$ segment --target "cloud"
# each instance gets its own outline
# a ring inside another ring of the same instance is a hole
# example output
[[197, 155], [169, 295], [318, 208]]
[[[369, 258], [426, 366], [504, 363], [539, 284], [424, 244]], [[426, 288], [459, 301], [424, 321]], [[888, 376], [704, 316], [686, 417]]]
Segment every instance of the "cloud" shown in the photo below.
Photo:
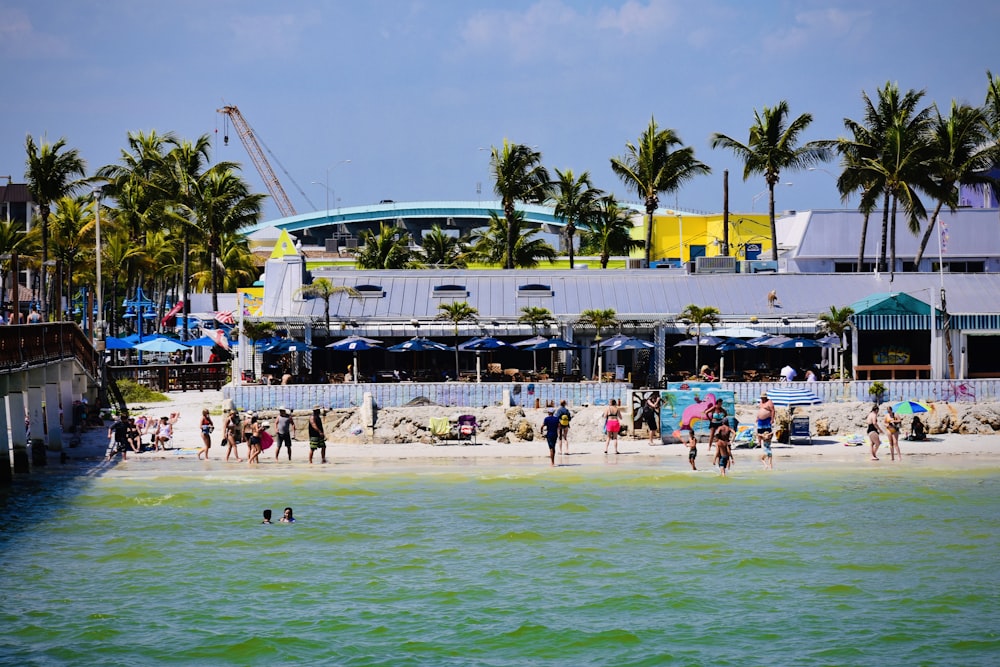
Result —
[[0, 53], [6, 58], [21, 60], [40, 58], [58, 59], [66, 57], [70, 52], [68, 45], [53, 35], [36, 30], [28, 14], [19, 8], [0, 7]]
[[504, 10], [486, 10], [478, 12], [466, 21], [459, 34], [466, 48], [478, 51], [499, 51], [506, 57], [516, 62], [534, 62], [540, 59], [567, 61], [608, 43], [624, 45], [622, 38], [653, 37], [672, 26], [678, 16], [672, 0], [627, 1], [616, 8], [605, 7], [593, 12], [582, 13], [573, 6], [558, 0], [539, 0], [522, 11]]
[[793, 24], [783, 29], [777, 29], [765, 43], [765, 50], [772, 52], [784, 52], [804, 50], [818, 42], [828, 43], [833, 40], [855, 40], [869, 32], [871, 12], [865, 11], [848, 11], [830, 8], [805, 11], [795, 14]]
[[269, 57], [285, 57], [298, 54], [303, 40], [303, 33], [320, 19], [312, 13], [291, 14], [287, 13], [254, 15], [244, 14], [235, 16], [228, 21], [228, 28], [238, 55], [245, 60], [257, 60]]

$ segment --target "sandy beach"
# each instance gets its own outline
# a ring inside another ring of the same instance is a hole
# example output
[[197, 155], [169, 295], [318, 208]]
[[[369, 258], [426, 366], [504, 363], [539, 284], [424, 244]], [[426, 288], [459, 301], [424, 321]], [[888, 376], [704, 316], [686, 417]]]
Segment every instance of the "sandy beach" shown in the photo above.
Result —
[[[377, 469], [381, 470], [478, 466], [483, 467], [549, 467], [547, 445], [537, 434], [533, 441], [498, 442], [479, 435], [478, 444], [429, 444], [425, 442], [345, 442], [328, 435], [327, 465], [308, 463], [308, 447], [302, 428], [293, 442], [292, 461], [288, 461], [286, 452], [276, 462], [274, 446], [264, 451], [255, 470], [277, 473], [292, 470]], [[170, 393], [168, 402], [129, 407], [133, 414], [146, 414], [156, 417], [179, 412], [172, 447], [166, 451], [130, 453], [126, 462], [119, 456], [105, 464], [108, 440], [104, 429], [94, 428], [84, 433], [80, 445], [65, 451], [71, 460], [86, 460], [126, 472], [247, 471], [247, 445], [240, 444], [241, 463], [225, 460], [225, 448], [220, 446], [223, 398], [221, 392]], [[570, 455], [556, 455], [556, 468], [588, 468], [661, 466], [688, 472], [687, 448], [681, 444], [649, 445], [647, 437], [623, 436], [619, 443], [619, 455], [605, 453], [599, 429], [583, 421], [570, 431]], [[948, 467], [1000, 466], [1000, 436], [993, 434], [946, 434], [933, 434], [924, 442], [900, 441], [905, 463]], [[833, 464], [862, 466], [893, 465], [885, 441], [879, 451], [880, 461], [871, 461], [868, 446], [846, 446], [841, 436], [813, 437], [812, 444], [773, 444], [775, 469]], [[199, 426], [201, 410], [208, 407], [216, 426], [208, 461], [198, 460], [196, 454], [201, 445]], [[761, 470], [760, 450], [735, 449], [735, 474]], [[698, 469], [711, 471], [711, 455], [704, 443], [699, 446]], [[544, 410], [526, 410], [525, 418], [537, 427], [545, 416]], [[741, 423], [747, 421], [748, 406], [740, 406]], [[832, 411], [846, 409], [832, 404], [824, 407]]]

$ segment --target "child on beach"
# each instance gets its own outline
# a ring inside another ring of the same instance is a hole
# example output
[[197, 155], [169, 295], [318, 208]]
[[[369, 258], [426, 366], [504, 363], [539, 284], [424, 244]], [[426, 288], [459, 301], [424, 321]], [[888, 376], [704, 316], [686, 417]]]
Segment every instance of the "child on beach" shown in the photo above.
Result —
[[546, 438], [549, 449], [550, 466], [554, 466], [555, 454], [560, 425], [559, 420], [554, 414], [555, 410], [552, 408], [547, 408], [547, 414], [540, 428], [540, 433]]
[[688, 438], [685, 444], [688, 446], [689, 450], [688, 458], [692, 470], [697, 470], [695, 461], [698, 453], [697, 446], [697, 440], [695, 437], [693, 428], [689, 428], [685, 431], [681, 431], [682, 434], [687, 433]]
[[763, 448], [763, 452], [761, 455], [761, 459], [762, 465], [765, 470], [773, 470], [773, 458], [771, 446], [773, 433], [767, 432], [760, 440]]
[[724, 424], [716, 430], [715, 436], [716, 438], [715, 442], [716, 446], [720, 472], [722, 476], [727, 476], [727, 471], [733, 464], [733, 458], [730, 441], [731, 431], [727, 424]]

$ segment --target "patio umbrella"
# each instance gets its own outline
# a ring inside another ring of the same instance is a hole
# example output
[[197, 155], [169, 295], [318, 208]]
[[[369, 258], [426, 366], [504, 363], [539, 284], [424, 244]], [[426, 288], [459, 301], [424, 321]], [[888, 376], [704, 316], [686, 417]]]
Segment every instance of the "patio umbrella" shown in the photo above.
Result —
[[731, 327], [713, 330], [711, 335], [724, 338], [745, 338], [750, 339], [768, 335], [765, 332], [750, 328], [744, 327]]
[[528, 347], [536, 345], [543, 342], [547, 341], [548, 339], [542, 336], [536, 336], [520, 341], [511, 344], [515, 347]]
[[356, 335], [352, 335], [334, 342], [326, 346], [328, 348], [332, 348], [336, 345], [344, 344], [355, 341], [363, 341], [372, 345], [380, 345], [384, 342], [380, 340]]
[[773, 347], [784, 342], [791, 340], [790, 336], [765, 334], [764, 336], [754, 339], [750, 339], [749, 342], [759, 347]]
[[133, 344], [123, 339], [112, 336], [107, 336], [105, 339], [105, 350], [114, 350], [131, 349], [133, 348]]
[[359, 373], [358, 368], [358, 352], [376, 349], [383, 349], [382, 347], [368, 341], [374, 339], [368, 339], [356, 336], [352, 336], [325, 346], [336, 351], [349, 351], [353, 353], [353, 358], [354, 362], [353, 367], [352, 379], [354, 383], [358, 382]]
[[651, 349], [656, 346], [651, 342], [632, 337], [625, 337], [610, 345], [606, 345], [603, 341], [600, 347], [604, 347], [606, 351], [631, 350], [642, 349]]
[[492, 337], [476, 337], [459, 345], [460, 350], [476, 352], [476, 381], [481, 382], [481, 357], [480, 355], [482, 350], [493, 350], [505, 347], [511, 347], [511, 345], [502, 340]]
[[[756, 349], [755, 345], [736, 337], [731, 337], [724, 340], [715, 348], [722, 353], [720, 356], [720, 380], [725, 378], [724, 371], [724, 366], [725, 352], [730, 351], [750, 349]], [[735, 355], [734, 353], [733, 364], [735, 368]]]
[[919, 413], [928, 412], [929, 408], [925, 403], [918, 401], [906, 400], [894, 404], [892, 407], [895, 413], [901, 415], [915, 414]]
[[543, 337], [542, 342], [523, 348], [524, 350], [533, 352], [533, 371], [537, 372], [537, 351], [554, 350], [575, 350], [581, 347], [570, 342], [560, 338], [544, 339]]
[[627, 340], [634, 337], [627, 336], [623, 334], [619, 333], [607, 339], [600, 341], [600, 347], [605, 347], [605, 348], [614, 346], [618, 344], [622, 341]]
[[674, 345], [674, 347], [689, 346], [701, 346], [714, 347], [722, 343], [724, 339], [714, 336], [706, 335], [699, 337], [693, 337], [685, 339]]
[[191, 349], [190, 347], [178, 341], [167, 338], [157, 338], [135, 344], [132, 348], [140, 351], [147, 352], [167, 353]]
[[211, 336], [206, 335], [193, 340], [187, 341], [187, 345], [194, 347], [213, 347], [218, 344], [215, 338]]
[[817, 348], [828, 347], [818, 340], [799, 337], [795, 337], [772, 345], [765, 343], [768, 347], [778, 349], [809, 348]]
[[387, 350], [393, 352], [407, 352], [430, 351], [454, 351], [454, 348], [439, 342], [422, 337], [414, 337], [402, 343], [388, 347]]
[[805, 388], [788, 388], [782, 387], [767, 390], [767, 396], [775, 406], [784, 407], [791, 407], [807, 405], [815, 405], [823, 402], [812, 390]]
[[306, 342], [289, 339], [282, 339], [262, 349], [264, 353], [281, 355], [296, 352], [312, 351], [316, 348]]

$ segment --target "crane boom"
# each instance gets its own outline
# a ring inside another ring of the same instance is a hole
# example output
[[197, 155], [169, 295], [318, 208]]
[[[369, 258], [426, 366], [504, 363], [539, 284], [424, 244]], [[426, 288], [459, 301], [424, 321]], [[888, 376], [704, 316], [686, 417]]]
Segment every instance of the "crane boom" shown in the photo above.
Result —
[[235, 105], [228, 105], [216, 110], [231, 119], [236, 130], [250, 157], [282, 215], [287, 217], [296, 215], [295, 209], [270, 165], [257, 139], [253, 130]]

